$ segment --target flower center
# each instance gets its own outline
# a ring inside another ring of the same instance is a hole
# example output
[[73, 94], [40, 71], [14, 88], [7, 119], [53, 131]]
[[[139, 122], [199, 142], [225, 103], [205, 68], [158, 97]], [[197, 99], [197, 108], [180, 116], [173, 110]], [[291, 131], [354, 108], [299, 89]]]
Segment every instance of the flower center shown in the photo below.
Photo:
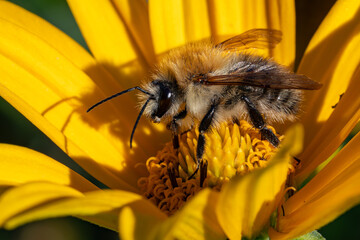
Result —
[[[146, 165], [149, 173], [148, 177], [139, 178], [138, 184], [144, 196], [150, 200], [162, 210], [170, 216], [188, 200], [204, 187], [209, 187], [218, 190], [235, 175], [243, 175], [257, 168], [267, 167], [269, 158], [276, 152], [276, 148], [271, 145], [267, 140], [262, 140], [259, 131], [246, 121], [242, 120], [239, 125], [230, 123], [222, 123], [219, 128], [213, 129], [205, 134], [206, 143], [205, 150], [202, 160], [200, 170], [190, 179], [197, 167], [196, 154], [197, 139], [199, 134], [196, 128], [180, 136], [179, 143], [179, 149], [174, 149], [172, 143], [167, 143], [163, 149], [157, 153], [157, 155], [148, 159]], [[270, 126], [268, 127], [276, 134], [275, 129]], [[277, 135], [281, 141], [283, 136]]]

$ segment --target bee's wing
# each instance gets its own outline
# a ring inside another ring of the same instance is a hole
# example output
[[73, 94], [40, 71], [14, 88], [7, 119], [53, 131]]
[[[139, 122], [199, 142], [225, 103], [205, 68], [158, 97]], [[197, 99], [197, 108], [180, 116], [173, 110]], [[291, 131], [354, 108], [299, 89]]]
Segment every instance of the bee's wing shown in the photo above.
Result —
[[321, 88], [322, 84], [312, 80], [304, 75], [300, 75], [292, 73], [278, 73], [275, 75], [268, 76], [270, 75], [266, 72], [252, 72], [248, 73], [241, 73], [237, 74], [221, 75], [206, 77], [201, 77], [194, 78], [194, 81], [201, 83], [205, 85], [243, 85], [261, 87], [265, 88], [280, 89], [297, 89], [312, 90], [316, 90]]
[[269, 48], [269, 49], [273, 48], [281, 41], [282, 37], [282, 32], [278, 30], [270, 29], [251, 29], [239, 35], [235, 36], [214, 46], [216, 47], [220, 47], [226, 50], [232, 50], [234, 49], [239, 50], [243, 50], [251, 48], [255, 48], [262, 49]]

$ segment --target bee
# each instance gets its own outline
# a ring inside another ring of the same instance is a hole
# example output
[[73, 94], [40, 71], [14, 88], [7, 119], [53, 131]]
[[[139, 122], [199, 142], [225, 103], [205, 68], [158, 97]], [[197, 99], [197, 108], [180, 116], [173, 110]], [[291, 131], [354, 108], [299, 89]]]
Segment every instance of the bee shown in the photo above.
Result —
[[178, 135], [196, 125], [199, 131], [198, 142], [196, 151], [197, 167], [192, 177], [198, 170], [204, 153], [205, 143], [205, 133], [225, 121], [236, 121], [243, 119], [250, 121], [260, 132], [263, 138], [267, 139], [276, 148], [280, 142], [272, 130], [267, 127], [267, 123], [280, 122], [287, 120], [294, 120], [299, 110], [302, 99], [303, 90], [318, 90], [322, 85], [305, 76], [294, 73], [270, 59], [250, 54], [245, 54], [243, 50], [254, 48], [274, 48], [281, 40], [281, 31], [270, 29], [252, 29], [215, 45], [209, 42], [192, 43], [171, 51], [165, 56], [160, 61], [154, 68], [149, 80], [145, 81], [140, 87], [136, 86], [111, 96], [97, 103], [88, 109], [88, 111], [113, 98], [134, 90], [140, 90], [139, 100], [142, 106], [132, 131], [130, 139], [130, 148], [139, 119], [143, 114], [156, 123], [163, 122], [174, 135], [174, 147], [178, 148]]

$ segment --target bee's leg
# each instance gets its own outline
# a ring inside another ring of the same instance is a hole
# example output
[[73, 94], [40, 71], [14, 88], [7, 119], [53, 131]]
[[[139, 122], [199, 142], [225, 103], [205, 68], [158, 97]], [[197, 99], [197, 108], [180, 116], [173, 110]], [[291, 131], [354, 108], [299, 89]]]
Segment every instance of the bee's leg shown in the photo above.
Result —
[[173, 147], [175, 150], [179, 148], [180, 147], [179, 144], [179, 135], [177, 134], [173, 134], [173, 140], [172, 138]]
[[187, 114], [187, 112], [186, 107], [185, 109], [176, 114], [168, 125], [168, 129], [172, 131], [173, 133], [173, 138], [172, 143], [173, 141], [173, 147], [174, 149], [178, 149], [179, 147], [179, 142], [178, 125], [177, 121], [185, 118]]
[[215, 112], [218, 105], [218, 104], [213, 103], [210, 108], [209, 110], [201, 121], [199, 127], [199, 134], [197, 143], [196, 156], [197, 164], [196, 168], [194, 172], [189, 178], [190, 179], [196, 174], [200, 167], [200, 162], [204, 153], [205, 145], [205, 138], [204, 133], [210, 128], [214, 115]]
[[256, 107], [251, 100], [247, 97], [243, 95], [242, 94], [241, 99], [246, 103], [249, 115], [253, 125], [260, 130], [262, 136], [266, 138], [272, 145], [276, 147], [278, 146], [280, 142], [276, 135], [268, 128], [266, 126], [264, 119], [261, 114], [256, 108]]
[[192, 130], [192, 126], [191, 128], [184, 131], [178, 134], [174, 133], [173, 132], [173, 137], [172, 141], [173, 143], [173, 147], [175, 150], [179, 148], [180, 147], [179, 144], [179, 137], [180, 137], [188, 132]]
[[292, 158], [296, 161], [296, 165], [298, 165], [302, 162], [301, 161], [299, 158], [295, 157]]
[[233, 118], [232, 122], [234, 123], [232, 124], [238, 124], [236, 125], [240, 126], [240, 122], [238, 118]]
[[206, 178], [207, 178], [208, 163], [206, 160], [201, 162], [200, 171], [200, 187], [203, 187], [203, 184]]
[[193, 129], [192, 125], [190, 128], [184, 131], [179, 134], [181, 136], [189, 132]]

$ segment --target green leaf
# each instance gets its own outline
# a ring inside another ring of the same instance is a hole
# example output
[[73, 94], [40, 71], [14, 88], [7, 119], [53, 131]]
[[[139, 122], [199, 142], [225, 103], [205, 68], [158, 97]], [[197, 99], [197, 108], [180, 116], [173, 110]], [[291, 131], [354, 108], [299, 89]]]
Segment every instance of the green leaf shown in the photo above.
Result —
[[320, 233], [315, 230], [302, 236], [298, 237], [292, 240], [323, 240], [325, 239]]

